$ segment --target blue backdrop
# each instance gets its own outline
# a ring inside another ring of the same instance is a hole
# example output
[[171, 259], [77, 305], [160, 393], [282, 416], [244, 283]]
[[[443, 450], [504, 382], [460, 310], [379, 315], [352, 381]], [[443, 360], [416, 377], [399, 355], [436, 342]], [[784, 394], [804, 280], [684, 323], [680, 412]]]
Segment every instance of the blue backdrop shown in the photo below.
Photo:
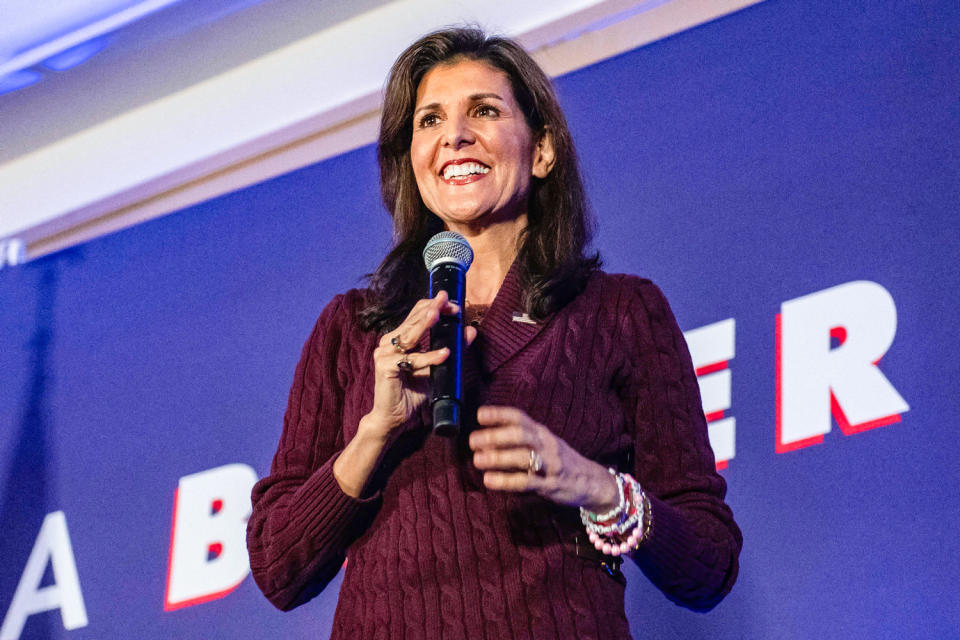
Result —
[[[669, 604], [635, 569], [628, 570], [628, 610], [637, 638], [960, 638], [960, 606], [954, 589], [960, 572], [960, 470], [955, 447], [958, 403], [957, 313], [960, 177], [960, 6], [955, 1], [823, 3], [770, 0], [747, 10], [560, 78], [557, 87], [575, 135], [598, 223], [596, 242], [608, 270], [643, 274], [661, 285], [685, 331], [731, 317], [737, 325], [731, 409], [737, 424], [736, 455], [723, 472], [745, 540], [739, 582], [724, 603], [705, 616]], [[89, 624], [66, 632], [57, 610], [29, 616], [20, 638], [314, 638], [328, 635], [338, 582], [309, 604], [284, 615], [272, 609], [248, 576], [232, 593], [205, 603], [164, 611], [174, 493], [180, 477], [238, 461], [267, 474], [298, 352], [324, 303], [375, 267], [389, 243], [389, 222], [379, 202], [374, 149], [367, 147], [0, 274], [0, 618], [7, 611], [46, 514], [64, 512]], [[897, 334], [880, 368], [911, 407], [896, 424], [845, 437], [835, 426], [820, 445], [775, 453], [775, 320], [782, 302], [855, 280], [874, 280], [889, 291], [897, 306]]]

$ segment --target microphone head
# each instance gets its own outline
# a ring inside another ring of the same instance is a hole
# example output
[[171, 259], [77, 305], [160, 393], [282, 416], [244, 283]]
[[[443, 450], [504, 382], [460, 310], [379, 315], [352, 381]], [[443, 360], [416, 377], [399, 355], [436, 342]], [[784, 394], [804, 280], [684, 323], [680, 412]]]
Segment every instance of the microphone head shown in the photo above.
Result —
[[473, 251], [466, 239], [461, 234], [451, 231], [444, 231], [434, 235], [427, 243], [422, 254], [427, 270], [431, 271], [438, 266], [445, 263], [452, 263], [458, 265], [465, 271], [470, 267], [473, 259]]

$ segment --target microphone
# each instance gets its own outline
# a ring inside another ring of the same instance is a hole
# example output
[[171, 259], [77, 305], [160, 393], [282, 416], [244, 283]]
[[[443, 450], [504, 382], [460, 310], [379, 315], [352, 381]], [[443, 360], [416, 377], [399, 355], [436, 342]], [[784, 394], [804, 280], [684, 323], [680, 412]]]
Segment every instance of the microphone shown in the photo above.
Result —
[[461, 421], [464, 336], [463, 309], [465, 298], [465, 274], [473, 260], [473, 251], [465, 238], [457, 232], [445, 231], [435, 234], [427, 243], [423, 252], [424, 263], [430, 274], [429, 297], [433, 297], [441, 290], [447, 291], [450, 301], [458, 305], [460, 311], [454, 315], [442, 314], [430, 333], [430, 350], [449, 348], [449, 356], [443, 363], [431, 366], [431, 402], [433, 417], [433, 432], [442, 436], [453, 437], [459, 432]]

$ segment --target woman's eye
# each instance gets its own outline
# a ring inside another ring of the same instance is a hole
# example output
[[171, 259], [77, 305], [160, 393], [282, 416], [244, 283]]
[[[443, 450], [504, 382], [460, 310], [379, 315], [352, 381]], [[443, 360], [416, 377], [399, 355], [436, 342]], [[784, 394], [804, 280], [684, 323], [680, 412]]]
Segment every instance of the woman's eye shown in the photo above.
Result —
[[475, 110], [475, 115], [479, 117], [494, 117], [499, 115], [499, 110], [494, 107], [490, 105], [478, 105]]
[[439, 120], [437, 114], [430, 113], [421, 117], [417, 125], [421, 128], [430, 127], [436, 125]]

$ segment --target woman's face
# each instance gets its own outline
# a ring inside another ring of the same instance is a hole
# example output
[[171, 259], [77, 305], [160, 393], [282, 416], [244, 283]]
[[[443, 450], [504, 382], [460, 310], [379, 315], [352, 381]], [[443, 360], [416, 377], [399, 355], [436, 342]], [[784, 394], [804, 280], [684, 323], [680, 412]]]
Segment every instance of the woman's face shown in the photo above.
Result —
[[525, 214], [532, 175], [545, 178], [552, 165], [552, 150], [548, 136], [536, 141], [513, 94], [508, 75], [482, 61], [464, 60], [453, 64], [436, 66], [425, 75], [417, 90], [410, 152], [413, 169], [420, 194], [426, 206], [450, 227], [491, 223]]

